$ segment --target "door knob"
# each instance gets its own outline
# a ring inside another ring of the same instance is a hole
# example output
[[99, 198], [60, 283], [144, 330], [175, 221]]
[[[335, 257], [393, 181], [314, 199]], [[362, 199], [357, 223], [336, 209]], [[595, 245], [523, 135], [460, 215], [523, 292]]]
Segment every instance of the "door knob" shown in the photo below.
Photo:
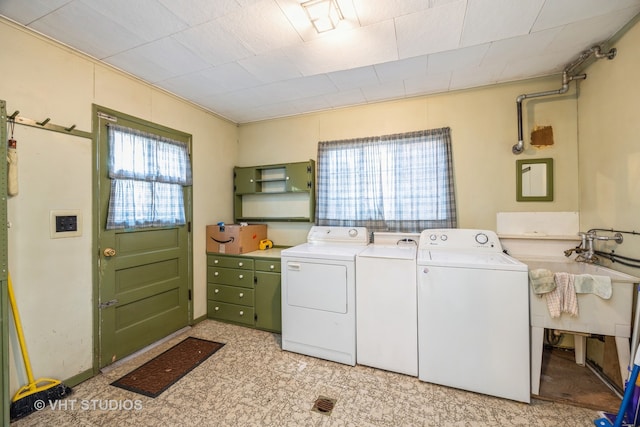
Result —
[[112, 248], [105, 248], [103, 252], [104, 256], [107, 257], [111, 257], [116, 255], [116, 250]]

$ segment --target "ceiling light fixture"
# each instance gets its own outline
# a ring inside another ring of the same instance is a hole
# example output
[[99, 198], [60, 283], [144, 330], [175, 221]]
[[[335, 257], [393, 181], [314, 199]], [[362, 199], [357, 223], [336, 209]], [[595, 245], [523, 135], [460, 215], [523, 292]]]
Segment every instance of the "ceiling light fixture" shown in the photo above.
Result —
[[311, 22], [318, 33], [321, 33], [335, 29], [340, 20], [344, 19], [336, 0], [309, 0], [300, 4], [305, 10]]

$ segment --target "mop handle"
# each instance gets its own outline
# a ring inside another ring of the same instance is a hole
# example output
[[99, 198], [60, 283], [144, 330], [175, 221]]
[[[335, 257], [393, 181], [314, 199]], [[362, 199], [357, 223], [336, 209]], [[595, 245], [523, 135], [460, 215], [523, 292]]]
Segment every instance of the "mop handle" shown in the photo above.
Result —
[[8, 293], [17, 333], [21, 351], [24, 362], [29, 384], [33, 384], [34, 379], [29, 358], [26, 349], [26, 345], [17, 306], [13, 290], [12, 282], [10, 274], [8, 274]]

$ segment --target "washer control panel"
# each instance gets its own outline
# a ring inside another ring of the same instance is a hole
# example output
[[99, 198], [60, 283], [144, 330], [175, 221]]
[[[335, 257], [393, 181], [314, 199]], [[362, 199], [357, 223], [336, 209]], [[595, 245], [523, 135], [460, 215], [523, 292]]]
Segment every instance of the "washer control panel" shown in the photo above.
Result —
[[428, 229], [421, 232], [420, 243], [420, 249], [449, 249], [474, 250], [502, 252], [502, 247], [496, 233], [490, 230], [464, 229]]

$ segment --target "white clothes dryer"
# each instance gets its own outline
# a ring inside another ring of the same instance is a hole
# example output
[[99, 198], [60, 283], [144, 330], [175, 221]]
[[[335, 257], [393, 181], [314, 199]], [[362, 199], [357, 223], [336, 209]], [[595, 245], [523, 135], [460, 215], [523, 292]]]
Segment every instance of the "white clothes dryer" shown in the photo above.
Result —
[[528, 266], [504, 254], [496, 233], [486, 230], [443, 229], [422, 231], [417, 258], [419, 380], [528, 403], [530, 402], [530, 362]]
[[417, 321], [416, 256], [420, 233], [373, 232], [373, 243], [356, 256], [356, 295], [357, 363], [364, 365], [413, 376], [418, 376]]
[[281, 251], [282, 271], [281, 281], [282, 299], [282, 349], [354, 366], [356, 362], [356, 320], [355, 287], [356, 280], [355, 263], [356, 255], [367, 247], [369, 240], [367, 229], [363, 227], [343, 227], [315, 226], [309, 231], [306, 243]]

